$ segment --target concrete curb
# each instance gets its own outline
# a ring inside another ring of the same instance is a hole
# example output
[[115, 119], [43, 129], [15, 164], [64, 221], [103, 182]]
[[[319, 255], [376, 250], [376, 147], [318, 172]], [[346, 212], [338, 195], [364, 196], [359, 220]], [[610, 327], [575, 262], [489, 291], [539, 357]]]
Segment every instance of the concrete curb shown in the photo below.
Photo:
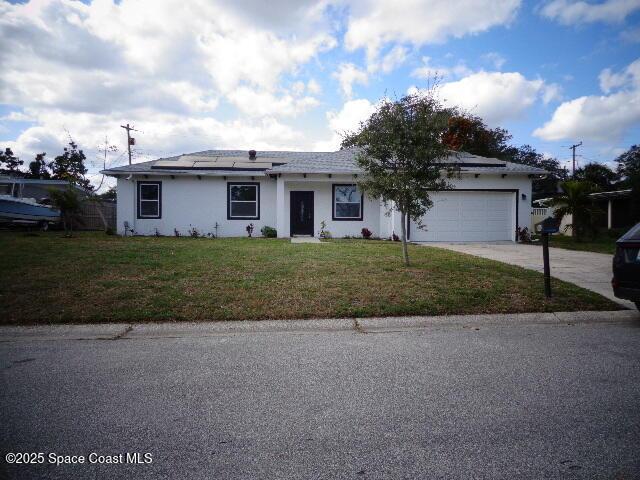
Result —
[[390, 331], [452, 327], [464, 328], [488, 326], [505, 326], [547, 324], [580, 324], [636, 322], [640, 325], [640, 312], [628, 310], [607, 312], [591, 311], [542, 313], [430, 316], [392, 317], [348, 319], [324, 319], [192, 322], [117, 324], [57, 325], [21, 326], [0, 326], [0, 342], [58, 340], [106, 340], [197, 337], [267, 332], [284, 332], [297, 333], [347, 331], [363, 334]]
[[469, 327], [547, 324], [612, 323], [634, 321], [640, 321], [640, 312], [628, 310], [596, 312], [590, 311], [542, 313], [504, 314], [464, 315], [422, 317], [397, 317], [356, 319], [364, 332], [368, 332], [422, 328], [429, 328], [449, 326]]
[[0, 326], [0, 341], [9, 341], [14, 339], [27, 340], [50, 340], [69, 339], [80, 340], [84, 339], [105, 340], [111, 340], [121, 338], [131, 326], [127, 324], [67, 324], [65, 325], [44, 325], [22, 326]]

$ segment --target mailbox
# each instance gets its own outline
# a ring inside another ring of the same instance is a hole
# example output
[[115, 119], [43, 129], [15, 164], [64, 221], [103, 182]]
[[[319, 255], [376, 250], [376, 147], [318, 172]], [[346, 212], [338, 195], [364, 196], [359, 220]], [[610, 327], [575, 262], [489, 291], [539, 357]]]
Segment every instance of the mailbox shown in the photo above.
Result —
[[560, 220], [552, 217], [548, 217], [535, 225], [535, 231], [542, 235], [542, 241], [544, 276], [544, 284], [545, 296], [548, 298], [552, 297], [551, 286], [549, 252], [549, 235], [551, 234], [558, 233], [560, 229]]
[[552, 217], [548, 217], [543, 220], [535, 225], [535, 229], [536, 233], [545, 234], [551, 234], [558, 233], [560, 229], [560, 220]]

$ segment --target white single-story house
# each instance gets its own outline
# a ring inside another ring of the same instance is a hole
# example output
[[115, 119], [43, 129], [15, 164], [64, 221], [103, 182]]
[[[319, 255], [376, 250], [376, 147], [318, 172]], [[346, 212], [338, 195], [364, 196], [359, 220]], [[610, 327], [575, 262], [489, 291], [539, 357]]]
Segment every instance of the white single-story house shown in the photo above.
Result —
[[[310, 152], [211, 150], [107, 169], [101, 173], [117, 178], [117, 232], [125, 234], [125, 224], [138, 235], [174, 235], [176, 231], [183, 235], [195, 228], [199, 234], [214, 234], [221, 237], [247, 236], [246, 225], [253, 224], [256, 236], [264, 225], [276, 228], [278, 237], [303, 236], [319, 236], [322, 221], [333, 237], [359, 236], [365, 226], [375, 236], [385, 238], [400, 234], [400, 215], [391, 205], [378, 198], [370, 198], [359, 191], [355, 183], [363, 173], [355, 162], [355, 150], [347, 149], [334, 152]], [[537, 168], [463, 153], [452, 154], [448, 161], [460, 164], [460, 177], [452, 179], [455, 190], [433, 194], [434, 207], [424, 216], [422, 230], [413, 221], [408, 224], [409, 239], [413, 241], [515, 241], [517, 227], [530, 227], [532, 179], [547, 172]]]

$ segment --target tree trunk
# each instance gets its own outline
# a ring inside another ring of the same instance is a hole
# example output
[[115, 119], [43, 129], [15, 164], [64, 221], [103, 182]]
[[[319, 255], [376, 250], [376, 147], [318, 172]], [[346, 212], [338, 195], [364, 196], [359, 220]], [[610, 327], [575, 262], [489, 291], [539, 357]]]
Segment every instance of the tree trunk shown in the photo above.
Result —
[[403, 258], [405, 266], [409, 266], [409, 260], [407, 244], [406, 231], [406, 215], [404, 211], [401, 211], [401, 232], [402, 248]]
[[575, 241], [579, 241], [580, 239], [580, 233], [578, 230], [578, 224], [581, 220], [575, 212], [572, 215], [572, 237]]

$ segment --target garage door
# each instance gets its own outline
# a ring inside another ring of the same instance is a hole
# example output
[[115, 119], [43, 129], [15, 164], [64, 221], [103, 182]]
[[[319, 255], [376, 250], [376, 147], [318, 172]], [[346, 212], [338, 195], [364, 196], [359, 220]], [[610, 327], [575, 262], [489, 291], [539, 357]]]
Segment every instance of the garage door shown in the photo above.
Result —
[[469, 241], [495, 241], [514, 240], [515, 234], [515, 192], [479, 192], [449, 191], [431, 195], [434, 204], [424, 217], [422, 224], [426, 230], [420, 230], [415, 222], [410, 225], [410, 240], [415, 241], [440, 241], [444, 242]]

